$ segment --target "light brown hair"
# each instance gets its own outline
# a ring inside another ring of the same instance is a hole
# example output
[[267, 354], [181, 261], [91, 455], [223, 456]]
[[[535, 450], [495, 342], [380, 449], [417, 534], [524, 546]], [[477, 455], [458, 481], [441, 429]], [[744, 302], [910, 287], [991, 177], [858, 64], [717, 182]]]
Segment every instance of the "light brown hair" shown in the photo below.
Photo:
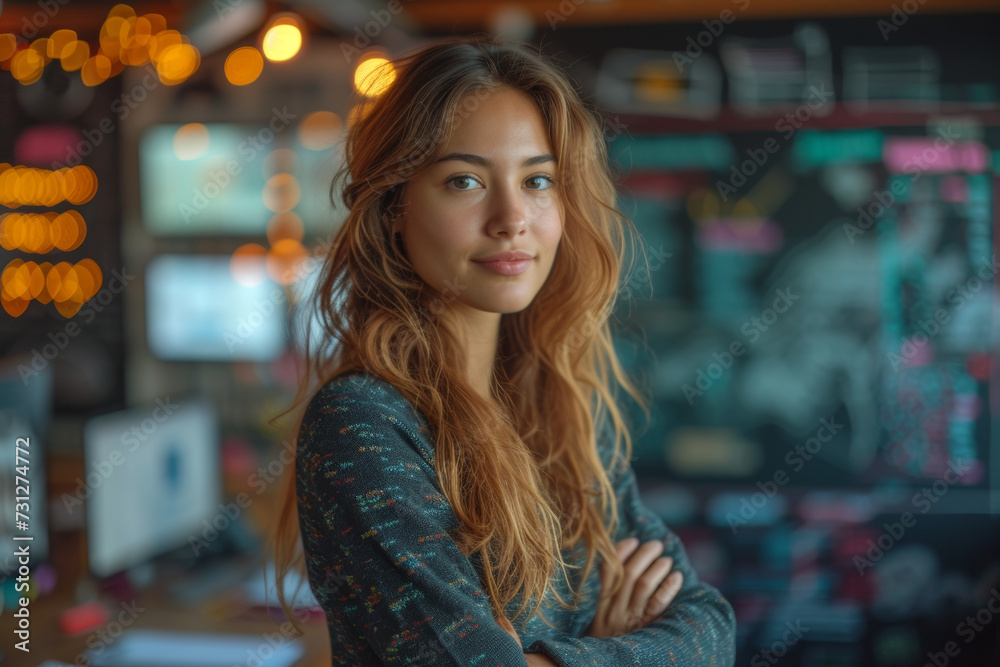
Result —
[[[533, 603], [525, 621], [539, 611], [548, 590], [566, 609], [578, 608], [580, 591], [566, 577], [575, 600], [566, 602], [551, 586], [555, 568], [580, 568], [564, 560], [559, 550], [584, 545], [587, 556], [581, 583], [594, 568], [596, 552], [612, 565], [618, 587], [624, 575], [611, 540], [617, 525], [616, 500], [596, 445], [595, 424], [605, 423], [614, 434], [615, 461], [630, 460], [633, 446], [611, 382], [618, 382], [649, 415], [641, 395], [618, 364], [609, 324], [625, 255], [626, 228], [633, 225], [618, 209], [600, 114], [588, 107], [559, 67], [529, 47], [480, 37], [441, 40], [392, 62], [397, 77], [380, 95], [362, 101], [346, 128], [343, 167], [332, 185], [332, 194], [343, 180], [342, 199], [349, 212], [328, 249], [315, 299], [325, 335], [306, 344], [307, 369], [293, 405], [301, 407], [325, 381], [350, 370], [364, 370], [393, 385], [424, 415], [433, 429], [437, 480], [460, 524], [452, 537], [464, 554], [481, 556], [481, 583], [496, 618], [519, 594], [522, 600], [514, 619]], [[493, 397], [506, 409], [501, 415], [470, 387], [456, 322], [448, 305], [456, 295], [438, 294], [421, 280], [389, 230], [406, 182], [434, 160], [456, 126], [476, 108], [482, 92], [504, 87], [522, 92], [536, 105], [545, 123], [557, 163], [555, 180], [564, 213], [563, 233], [551, 273], [533, 302], [523, 311], [502, 315]], [[279, 578], [292, 566], [302, 566], [293, 469], [288, 476], [273, 539]], [[279, 600], [288, 615], [285, 593], [279, 585]]]

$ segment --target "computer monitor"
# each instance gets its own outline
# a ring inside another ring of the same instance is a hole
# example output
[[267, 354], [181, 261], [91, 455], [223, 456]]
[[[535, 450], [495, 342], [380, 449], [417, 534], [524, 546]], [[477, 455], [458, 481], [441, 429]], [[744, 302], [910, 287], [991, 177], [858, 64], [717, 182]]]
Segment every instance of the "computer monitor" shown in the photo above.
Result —
[[201, 538], [205, 525], [219, 509], [221, 493], [219, 431], [216, 413], [212, 405], [203, 398], [179, 399], [167, 396], [148, 406], [109, 413], [88, 419], [84, 427], [85, 461], [89, 494], [86, 503], [89, 567], [96, 576], [105, 577], [128, 569], [188, 543], [192, 537]]
[[149, 349], [159, 359], [170, 361], [269, 361], [279, 356], [287, 346], [286, 323], [287, 305], [282, 288], [269, 279], [251, 287], [238, 283], [231, 274], [229, 255], [159, 255], [151, 260], [146, 270], [146, 324]]
[[[320, 313], [317, 309], [317, 292], [324, 278], [323, 269], [323, 258], [311, 258], [307, 263], [302, 263], [303, 273], [301, 278], [290, 286], [290, 300], [292, 304], [289, 315], [289, 333], [290, 343], [298, 353], [304, 354], [307, 338], [312, 347], [310, 351], [315, 352], [317, 345], [327, 337]], [[336, 292], [333, 297], [338, 310], [343, 308], [345, 298], [342, 293]]]
[[843, 115], [837, 127], [809, 127], [776, 136], [771, 130], [728, 131], [720, 121], [697, 132], [660, 130], [647, 118], [649, 129], [615, 137], [611, 150], [623, 168], [621, 205], [639, 230], [646, 257], [624, 281], [619, 305], [632, 330], [619, 338], [629, 369], [649, 380], [653, 393], [650, 426], [635, 443], [645, 474], [707, 484], [756, 483], [778, 476], [791, 488], [920, 489], [949, 474], [950, 464], [964, 469], [959, 487], [978, 492], [962, 495], [970, 512], [994, 511], [980, 492], [995, 488], [1000, 471], [991, 397], [998, 377], [988, 361], [997, 341], [994, 324], [995, 187], [1000, 128], [984, 122], [973, 131], [935, 124], [860, 126], [868, 121]]
[[299, 216], [308, 235], [327, 233], [336, 220], [343, 217], [345, 210], [330, 198], [330, 185], [343, 159], [338, 149], [312, 150], [301, 145], [296, 127], [227, 123], [203, 124], [157, 124], [145, 130], [139, 144], [140, 197], [143, 224], [149, 233], [158, 236], [263, 236], [269, 220], [280, 210], [289, 210]]
[[[30, 544], [30, 568], [43, 562], [48, 552], [47, 513], [45, 474], [45, 455], [52, 412], [53, 392], [53, 376], [51, 365], [44, 359], [39, 361], [28, 354], [0, 359], [0, 437], [9, 449], [0, 459], [0, 540], [9, 545]], [[15, 572], [19, 565], [12, 546], [7, 555], [0, 555], [0, 574]], [[31, 540], [15, 541], [14, 537], [31, 537]]]

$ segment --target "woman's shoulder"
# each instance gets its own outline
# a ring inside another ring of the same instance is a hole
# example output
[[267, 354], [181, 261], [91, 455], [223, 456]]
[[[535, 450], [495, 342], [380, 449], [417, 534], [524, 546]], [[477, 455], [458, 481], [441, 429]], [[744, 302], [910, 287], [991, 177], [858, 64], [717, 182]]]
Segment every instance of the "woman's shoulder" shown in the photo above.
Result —
[[327, 415], [335, 417], [353, 414], [378, 412], [395, 414], [401, 412], [401, 408], [407, 407], [409, 403], [399, 390], [392, 384], [368, 372], [351, 370], [330, 378], [317, 390], [309, 402], [305, 412], [306, 420], [310, 417], [314, 419]]
[[299, 430], [299, 445], [301, 449], [332, 444], [331, 437], [343, 441], [357, 440], [389, 447], [404, 440], [427, 460], [432, 460], [432, 449], [428, 436], [427, 420], [404, 396], [394, 385], [366, 371], [349, 371], [330, 378], [317, 390], [306, 407]]
[[624, 441], [620, 438], [616, 440], [614, 424], [609, 416], [605, 411], [595, 423], [595, 437], [598, 454], [604, 468], [613, 482], [621, 476], [624, 469], [630, 465], [630, 461], [625, 458]]

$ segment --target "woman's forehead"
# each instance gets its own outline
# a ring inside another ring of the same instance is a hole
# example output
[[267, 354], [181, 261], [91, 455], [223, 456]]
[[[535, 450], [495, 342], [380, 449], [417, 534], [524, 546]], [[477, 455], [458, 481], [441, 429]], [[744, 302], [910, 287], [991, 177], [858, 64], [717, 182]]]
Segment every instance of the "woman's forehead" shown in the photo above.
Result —
[[506, 91], [494, 95], [476, 105], [463, 108], [460, 103], [449, 128], [443, 133], [433, 158], [435, 162], [452, 153], [460, 153], [478, 155], [489, 158], [488, 153], [506, 153], [552, 154], [549, 136], [550, 130], [543, 116], [531, 100], [521, 93], [514, 91]]

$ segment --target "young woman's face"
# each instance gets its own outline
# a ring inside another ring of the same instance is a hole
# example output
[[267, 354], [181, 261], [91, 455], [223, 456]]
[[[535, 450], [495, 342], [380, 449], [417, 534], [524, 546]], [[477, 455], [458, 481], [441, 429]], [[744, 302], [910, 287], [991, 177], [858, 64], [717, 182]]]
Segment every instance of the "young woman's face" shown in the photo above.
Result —
[[[551, 269], [563, 229], [563, 210], [555, 185], [556, 164], [543, 119], [529, 98], [511, 88], [469, 96], [459, 108], [456, 130], [441, 150], [437, 161], [405, 185], [402, 202], [404, 208], [397, 224], [410, 260], [419, 276], [437, 292], [443, 303], [452, 303], [491, 313], [515, 313], [527, 307], [541, 289]], [[509, 251], [525, 252], [526, 261], [498, 264], [481, 261]]]

